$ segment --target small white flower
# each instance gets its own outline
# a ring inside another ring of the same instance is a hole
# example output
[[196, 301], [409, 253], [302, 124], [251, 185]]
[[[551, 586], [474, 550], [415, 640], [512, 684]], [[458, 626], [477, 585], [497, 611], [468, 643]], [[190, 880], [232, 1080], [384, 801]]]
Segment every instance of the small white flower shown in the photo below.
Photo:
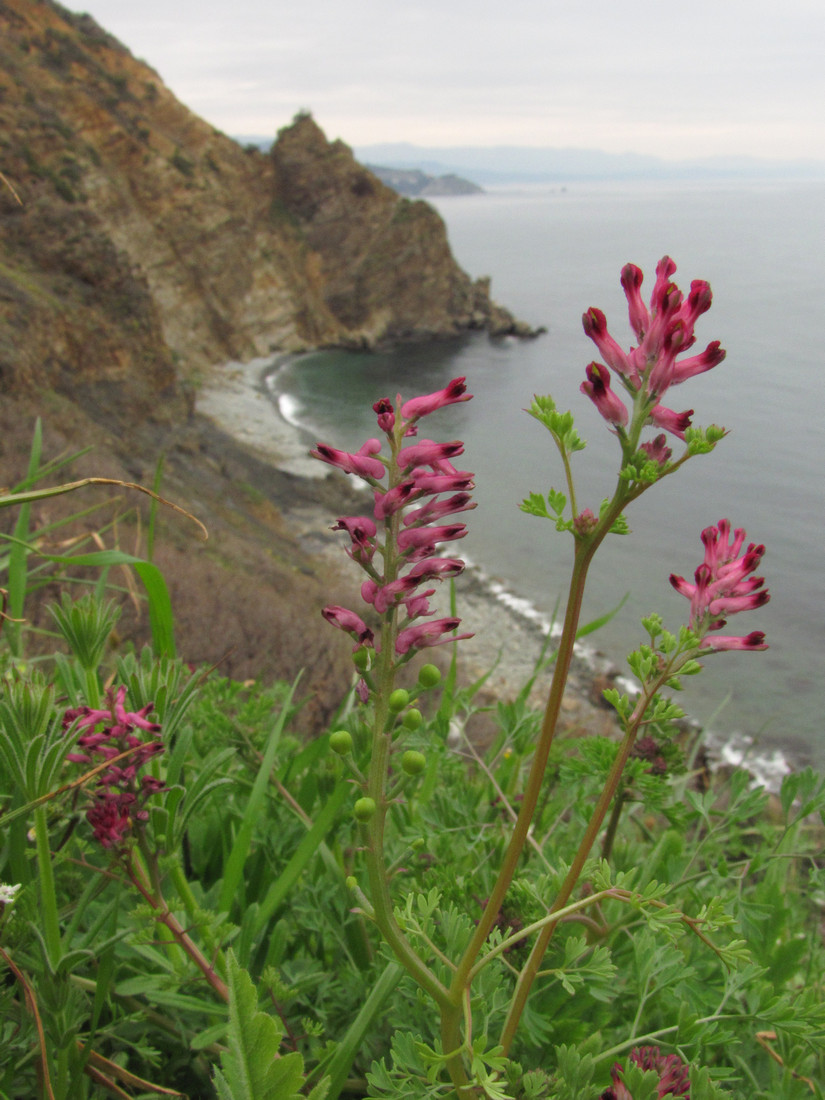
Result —
[[11, 885], [7, 885], [0, 883], [0, 905], [9, 905], [13, 903], [18, 892], [21, 888], [21, 884]]

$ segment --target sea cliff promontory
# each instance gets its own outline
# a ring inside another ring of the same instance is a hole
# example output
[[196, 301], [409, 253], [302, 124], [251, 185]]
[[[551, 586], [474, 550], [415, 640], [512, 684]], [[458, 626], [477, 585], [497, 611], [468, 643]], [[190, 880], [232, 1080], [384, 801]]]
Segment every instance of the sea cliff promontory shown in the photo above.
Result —
[[[270, 154], [237, 144], [179, 103], [155, 72], [93, 21], [48, 0], [0, 0], [0, 483], [13, 486], [26, 476], [35, 419], [43, 418], [43, 460], [92, 448], [70, 466], [69, 477], [96, 475], [151, 484], [163, 456], [163, 493], [196, 513], [210, 531], [205, 546], [174, 514], [161, 510], [154, 556], [173, 593], [180, 656], [232, 676], [292, 679], [303, 669], [301, 725], [310, 730], [340, 703], [352, 673], [348, 653], [320, 617], [323, 604], [350, 599], [352, 584], [299, 533], [294, 509], [314, 506], [320, 530], [343, 507], [340, 481], [324, 478], [309, 482], [262, 459], [197, 411], [197, 391], [233, 374], [228, 364], [319, 347], [365, 348], [396, 341], [448, 338], [472, 331], [525, 334], [529, 331], [491, 301], [488, 280], [473, 281], [454, 263], [441, 217], [425, 203], [402, 199], [357, 162], [345, 144], [329, 140], [306, 113], [281, 130]], [[36, 537], [38, 547], [62, 555], [84, 532], [141, 553], [145, 545], [133, 508], [142, 502], [128, 495], [101, 509], [111, 492], [99, 489], [32, 505], [32, 530], [60, 532]], [[126, 600], [118, 632], [138, 644], [148, 638], [147, 618]], [[98, 509], [70, 527], [57, 526], [69, 514], [93, 505]], [[50, 625], [34, 599], [24, 609], [32, 622]], [[0, 515], [0, 530], [14, 524], [12, 508]], [[55, 588], [40, 588], [37, 599], [55, 597]]]
[[473, 282], [454, 262], [440, 216], [425, 203], [403, 200], [358, 163], [344, 142], [330, 141], [306, 113], [281, 130], [269, 155], [240, 145], [193, 114], [170, 93], [157, 74], [86, 15], [76, 15], [51, 0], [0, 0], [0, 325], [0, 369], [5, 387], [76, 389], [94, 381], [116, 382], [144, 405], [152, 392], [173, 396], [182, 377], [218, 362], [322, 346], [367, 347], [402, 340], [448, 337], [477, 328], [499, 333], [527, 331], [491, 301], [485, 281]]

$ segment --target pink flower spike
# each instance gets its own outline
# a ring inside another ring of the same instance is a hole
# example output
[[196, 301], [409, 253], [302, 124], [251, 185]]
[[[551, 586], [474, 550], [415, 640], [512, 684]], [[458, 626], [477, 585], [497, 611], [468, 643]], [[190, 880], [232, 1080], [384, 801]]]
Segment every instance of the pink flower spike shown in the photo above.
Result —
[[399, 632], [396, 641], [396, 651], [398, 655], [405, 656], [411, 649], [415, 649], [443, 644], [472, 637], [471, 633], [456, 636], [444, 637], [442, 636], [456, 629], [459, 625], [461, 620], [457, 618], [444, 618], [410, 626]]
[[628, 410], [618, 396], [611, 390], [609, 370], [597, 362], [593, 362], [586, 367], [587, 380], [581, 384], [580, 391], [586, 395], [593, 401], [601, 415], [612, 424], [622, 427], [628, 423]]
[[740, 555], [746, 535], [744, 529], [736, 529], [731, 540], [730, 523], [725, 518], [715, 526], [704, 529], [701, 536], [705, 549], [704, 559], [694, 573], [695, 584], [691, 584], [682, 577], [671, 575], [670, 582], [677, 591], [691, 601], [689, 627], [703, 639], [700, 644], [712, 652], [728, 649], [765, 649], [764, 633], [754, 632], [743, 638], [720, 636], [708, 641], [705, 636], [725, 627], [725, 617], [762, 606], [770, 600], [768, 591], [762, 588], [764, 577], [750, 576], [758, 566], [764, 553], [764, 547], [752, 544]]
[[603, 312], [592, 306], [582, 317], [583, 326], [585, 333], [596, 345], [606, 364], [618, 373], [627, 377], [631, 372], [631, 367], [626, 354], [607, 330], [606, 318]]
[[466, 393], [465, 377], [459, 377], [454, 379], [443, 389], [432, 394], [411, 399], [401, 406], [401, 414], [405, 420], [413, 420], [429, 414], [447, 405], [470, 400], [472, 395]]
[[685, 439], [685, 431], [690, 425], [694, 409], [687, 410], [680, 413], [657, 404], [651, 411], [650, 419], [653, 424], [666, 430], [683, 440]]
[[381, 451], [380, 441], [376, 439], [370, 439], [365, 442], [356, 454], [350, 454], [324, 444], [318, 444], [314, 450], [310, 451], [310, 455], [341, 469], [346, 473], [353, 474], [367, 479], [380, 480], [386, 472], [385, 464], [370, 456]]

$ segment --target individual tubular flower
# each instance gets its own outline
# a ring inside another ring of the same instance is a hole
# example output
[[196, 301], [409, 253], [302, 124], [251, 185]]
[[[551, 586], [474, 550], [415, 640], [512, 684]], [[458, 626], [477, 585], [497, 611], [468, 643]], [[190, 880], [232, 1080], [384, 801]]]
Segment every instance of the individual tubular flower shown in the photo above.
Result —
[[[690, 1077], [689, 1066], [676, 1054], [663, 1055], [658, 1047], [648, 1046], [633, 1049], [628, 1060], [644, 1070], [652, 1070], [659, 1075], [657, 1094], [659, 1100], [669, 1096], [690, 1098]], [[601, 1094], [600, 1100], [634, 1100], [622, 1080], [623, 1069], [620, 1063], [615, 1063], [611, 1071], [612, 1083], [611, 1087]]]
[[442, 390], [432, 394], [412, 399], [401, 405], [401, 416], [407, 421], [414, 421], [441, 408], [454, 403], [470, 400], [472, 395], [466, 393], [465, 377], [460, 377], [453, 380]]
[[466, 639], [474, 636], [469, 633], [456, 636], [451, 634], [447, 637], [443, 636], [453, 631], [459, 626], [461, 620], [457, 618], [444, 618], [415, 624], [399, 632], [396, 642], [396, 652], [400, 655], [405, 655], [413, 648], [420, 648], [438, 645], [453, 641]]
[[322, 615], [326, 620], [339, 629], [351, 634], [359, 646], [371, 646], [373, 641], [373, 633], [356, 613], [352, 611], [337, 605], [330, 605], [322, 609]]
[[346, 473], [353, 474], [368, 479], [381, 480], [387, 471], [382, 463], [371, 456], [381, 451], [381, 442], [376, 439], [368, 439], [357, 452], [352, 454], [328, 446], [324, 444], [318, 444], [314, 450], [310, 451], [310, 455], [341, 469]]
[[686, 298], [671, 279], [677, 267], [669, 257], [664, 257], [657, 266], [655, 283], [648, 307], [641, 297], [642, 271], [633, 264], [626, 264], [621, 273], [621, 283], [627, 300], [630, 325], [638, 341], [637, 346], [625, 351], [609, 333], [605, 314], [593, 307], [583, 315], [584, 332], [595, 343], [606, 365], [592, 363], [587, 369], [588, 381], [580, 388], [592, 399], [603, 416], [621, 429], [627, 422], [621, 418], [620, 402], [610, 390], [609, 372], [614, 371], [635, 400], [640, 393], [644, 399], [642, 406], [647, 422], [683, 438], [693, 411], [678, 413], [663, 406], [660, 401], [669, 388], [717, 366], [726, 356], [718, 341], [711, 342], [702, 353], [679, 359], [695, 344], [694, 327], [699, 317], [711, 307], [712, 295], [709, 283], [695, 279]]
[[628, 421], [628, 413], [627, 409], [621, 400], [611, 389], [609, 369], [593, 361], [586, 369], [587, 380], [580, 385], [581, 392], [590, 397], [603, 417], [614, 425], [625, 426]]
[[[393, 638], [394, 655], [404, 660], [418, 648], [448, 642], [459, 621], [453, 618], [416, 622], [433, 614], [428, 598], [435, 592], [427, 583], [459, 575], [465, 565], [460, 559], [435, 556], [442, 544], [464, 537], [467, 528], [461, 522], [436, 525], [436, 521], [474, 507], [468, 491], [473, 488], [472, 473], [456, 469], [450, 460], [464, 453], [461, 441], [439, 442], [422, 438], [403, 446], [403, 441], [416, 434], [418, 420], [441, 407], [471, 398], [461, 377], [436, 393], [404, 402], [382, 398], [372, 406], [389, 444], [389, 458], [380, 460], [378, 440], [369, 440], [354, 456], [319, 443], [312, 455], [362, 477], [373, 487], [373, 516], [340, 517], [334, 529], [346, 531], [350, 539], [349, 555], [368, 573], [360, 589], [363, 600], [383, 619], [382, 638]], [[380, 648], [380, 642], [357, 612], [333, 605], [322, 613], [334, 625], [350, 634], [358, 647]], [[378, 485], [377, 466], [389, 475], [386, 489]]]
[[730, 521], [722, 518], [716, 526], [706, 528], [701, 535], [705, 548], [704, 560], [694, 573], [695, 584], [691, 584], [681, 577], [671, 573], [670, 582], [675, 589], [690, 600], [690, 628], [701, 638], [700, 647], [711, 652], [730, 650], [761, 650], [767, 648], [763, 632], [755, 631], [743, 637], [718, 635], [706, 637], [726, 626], [727, 616], [762, 606], [769, 601], [769, 592], [763, 588], [764, 578], [750, 575], [758, 568], [766, 548], [752, 543], [741, 553], [746, 536], [744, 529], [736, 529], [731, 537]]

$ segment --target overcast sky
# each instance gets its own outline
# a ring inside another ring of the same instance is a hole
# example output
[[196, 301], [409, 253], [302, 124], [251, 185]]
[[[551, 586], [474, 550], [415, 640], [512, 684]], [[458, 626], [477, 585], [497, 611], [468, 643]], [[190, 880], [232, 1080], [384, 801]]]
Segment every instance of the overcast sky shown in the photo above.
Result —
[[726, 154], [825, 159], [825, 5], [822, 0], [436, 0], [116, 0], [63, 0], [68, 8], [87, 11], [158, 72], [175, 94], [196, 112], [229, 135], [272, 135], [301, 109], [309, 109], [330, 138], [340, 137], [350, 145], [399, 140], [425, 145], [525, 145], [631, 151], [676, 159]]

